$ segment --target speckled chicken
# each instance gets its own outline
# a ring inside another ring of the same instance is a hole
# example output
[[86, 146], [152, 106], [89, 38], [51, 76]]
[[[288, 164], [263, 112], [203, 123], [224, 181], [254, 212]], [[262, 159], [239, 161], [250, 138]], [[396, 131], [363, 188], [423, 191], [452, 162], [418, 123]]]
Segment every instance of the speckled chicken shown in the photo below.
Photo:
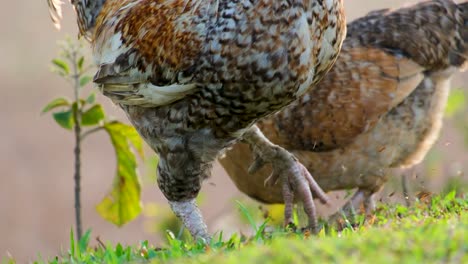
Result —
[[[357, 192], [345, 206], [345, 211], [360, 207], [362, 203], [368, 212], [374, 208], [373, 196], [387, 180], [389, 169], [409, 167], [421, 162], [438, 137], [448, 93], [450, 77], [458, 71], [467, 67], [468, 51], [468, 5], [466, 1], [457, 5], [452, 0], [426, 2], [395, 10], [378, 10], [348, 24], [348, 33], [336, 63], [321, 83], [283, 111], [267, 119], [260, 121], [257, 125], [270, 140], [292, 152], [307, 168], [324, 191], [358, 188]], [[273, 188], [264, 186], [270, 171], [267, 167], [257, 170], [262, 164], [261, 156], [257, 157], [253, 175], [248, 174], [248, 167], [254, 156], [248, 145], [238, 143], [220, 161], [239, 190], [257, 200], [267, 203], [283, 203], [282, 189], [280, 185]]]
[[[279, 110], [289, 104], [315, 85], [331, 67], [336, 59], [345, 34], [345, 26], [342, 0], [294, 0], [290, 1], [272, 0], [72, 0], [78, 19], [79, 32], [91, 42], [95, 61], [98, 67], [94, 80], [104, 94], [121, 107], [140, 134], [159, 156], [158, 173], [158, 184], [174, 212], [182, 220], [194, 238], [210, 239], [207, 228], [195, 203], [203, 180], [209, 176], [212, 163], [223, 150], [234, 143], [243, 135], [254, 145], [265, 146], [269, 142], [256, 130], [250, 128], [257, 120]], [[285, 150], [271, 145], [266, 148], [275, 148], [282, 155], [264, 156], [266, 160], [278, 165], [277, 170], [285, 180], [289, 178], [307, 187], [302, 196], [305, 204], [312, 204], [311, 192], [320, 193], [320, 189], [308, 183], [311, 178], [307, 171]], [[52, 19], [57, 23], [60, 17], [59, 0], [48, 0]], [[311, 224], [315, 223], [313, 209], [308, 208]]]

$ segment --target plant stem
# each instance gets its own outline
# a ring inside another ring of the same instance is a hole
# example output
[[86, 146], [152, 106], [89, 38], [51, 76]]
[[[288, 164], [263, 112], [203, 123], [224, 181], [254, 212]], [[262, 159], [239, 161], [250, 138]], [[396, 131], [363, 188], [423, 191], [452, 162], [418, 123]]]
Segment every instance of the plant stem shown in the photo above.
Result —
[[81, 141], [83, 141], [86, 137], [99, 131], [105, 129], [105, 125], [113, 124], [118, 122], [114, 120], [115, 121], [108, 121], [104, 123], [106, 124], [100, 125], [98, 126], [93, 128], [86, 131], [81, 134]]
[[71, 57], [71, 62], [73, 69], [73, 73], [72, 80], [73, 78], [74, 97], [76, 104], [76, 109], [73, 110], [74, 123], [74, 127], [75, 145], [74, 150], [75, 162], [74, 179], [75, 187], [74, 185], [75, 206], [76, 228], [76, 236], [78, 241], [81, 239], [82, 235], [81, 203], [81, 142], [81, 108], [79, 100], [79, 94], [80, 84], [79, 80], [80, 76], [77, 67], [77, 51], [73, 50]]
[[94, 128], [88, 130], [81, 134], [81, 140], [83, 140], [89, 135], [99, 131], [100, 130], [104, 129], [104, 126], [102, 125], [100, 126], [98, 126]]

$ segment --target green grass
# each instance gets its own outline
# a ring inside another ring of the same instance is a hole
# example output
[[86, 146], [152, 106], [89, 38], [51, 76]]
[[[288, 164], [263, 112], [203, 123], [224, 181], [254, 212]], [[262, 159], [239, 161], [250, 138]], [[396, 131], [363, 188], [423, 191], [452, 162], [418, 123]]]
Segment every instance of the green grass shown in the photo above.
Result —
[[[158, 263], [165, 261], [172, 263], [320, 263], [468, 263], [468, 197], [455, 197], [455, 191], [443, 197], [436, 196], [423, 202], [418, 202], [409, 208], [400, 205], [379, 207], [375, 216], [354, 226], [348, 224], [346, 228], [339, 232], [334, 228], [326, 227], [316, 236], [277, 229], [267, 228], [267, 224], [251, 227], [256, 233], [251, 237], [236, 235], [226, 239], [217, 234], [209, 246], [200, 243], [184, 242], [176, 239], [168, 232], [168, 244], [162, 248], [156, 248], [145, 242], [135, 246], [125, 247], [118, 245], [89, 246], [90, 233], [86, 234], [81, 241], [76, 242], [72, 235], [70, 242], [71, 246], [69, 251], [61, 256], [47, 261], [40, 260], [36, 263]], [[242, 212], [248, 216], [249, 212], [240, 204]], [[14, 260], [6, 260], [6, 263], [15, 263]]]

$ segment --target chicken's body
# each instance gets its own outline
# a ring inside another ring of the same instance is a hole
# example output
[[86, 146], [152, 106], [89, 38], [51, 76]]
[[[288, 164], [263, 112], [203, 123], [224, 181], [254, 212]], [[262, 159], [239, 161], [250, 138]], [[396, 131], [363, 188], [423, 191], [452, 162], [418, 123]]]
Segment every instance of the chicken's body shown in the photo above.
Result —
[[341, 0], [320, 1], [316, 0], [294, 1], [261, 0], [255, 1], [197, 0], [76, 0], [73, 3], [77, 12], [81, 32], [91, 40], [95, 59], [99, 69], [94, 79], [105, 95], [109, 97], [124, 110], [132, 123], [148, 144], [159, 154], [158, 175], [158, 184], [176, 214], [184, 223], [194, 237], [208, 238], [208, 233], [194, 201], [200, 190], [203, 179], [209, 176], [211, 165], [218, 155], [240, 137], [260, 118], [277, 111], [290, 103], [319, 81], [334, 63], [344, 37], [345, 26]]
[[[373, 206], [372, 196], [387, 180], [389, 168], [413, 166], [421, 161], [437, 138], [441, 127], [443, 111], [447, 98], [450, 77], [461, 68], [465, 67], [468, 56], [468, 3], [458, 4], [444, 0], [428, 2], [393, 11], [385, 10], [374, 12], [349, 24], [347, 37], [335, 65], [318, 86], [278, 114], [259, 122], [258, 126], [271, 141], [294, 153], [307, 168], [324, 191], [358, 188], [357, 192], [346, 207], [355, 206], [363, 200], [370, 211]], [[239, 189], [251, 197], [266, 203], [283, 203], [280, 186], [274, 189], [263, 186], [270, 169], [264, 168], [254, 175], [248, 175], [248, 166], [253, 156], [247, 144], [236, 144], [220, 161]]]

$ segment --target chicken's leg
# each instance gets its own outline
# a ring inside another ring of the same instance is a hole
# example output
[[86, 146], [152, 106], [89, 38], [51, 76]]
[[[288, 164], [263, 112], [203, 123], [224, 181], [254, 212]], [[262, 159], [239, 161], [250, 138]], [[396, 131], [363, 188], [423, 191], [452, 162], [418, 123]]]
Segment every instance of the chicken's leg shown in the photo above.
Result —
[[329, 223], [339, 223], [344, 217], [349, 219], [353, 219], [356, 215], [360, 213], [361, 205], [363, 205], [366, 215], [370, 215], [375, 209], [375, 205], [374, 196], [376, 192], [367, 190], [362, 188], [359, 188], [352, 197], [340, 210], [329, 217]]
[[143, 136], [159, 154], [158, 171], [158, 186], [168, 201], [171, 208], [175, 215], [179, 218], [195, 240], [202, 240], [207, 244], [211, 239], [201, 213], [195, 201], [201, 189], [203, 180], [208, 177], [215, 156], [223, 145], [222, 141], [211, 138], [209, 134], [203, 131], [177, 133], [181, 131], [170, 130], [166, 127], [165, 130], [169, 135], [163, 135], [165, 140], [159, 140], [150, 134], [143, 134]]
[[196, 204], [195, 199], [191, 199], [193, 200], [183, 201], [184, 202], [169, 201], [170, 206], [173, 211], [178, 218], [182, 221], [184, 225], [189, 231], [194, 239], [202, 239], [205, 243], [209, 243], [210, 240], [210, 236], [207, 230], [207, 227], [203, 219], [201, 212]]
[[298, 195], [304, 206], [304, 210], [308, 216], [309, 222], [308, 227], [314, 232], [318, 232], [317, 218], [315, 206], [313, 200], [313, 193], [322, 203], [328, 203], [328, 199], [325, 193], [319, 186], [305, 167], [289, 152], [283, 148], [270, 142], [256, 126], [252, 126], [243, 136], [243, 140], [249, 144], [253, 150], [255, 157], [254, 163], [249, 169], [249, 173], [254, 173], [266, 163], [271, 163], [273, 171], [269, 178], [265, 182], [266, 185], [274, 185], [279, 179], [281, 180], [283, 196], [285, 204], [285, 224], [292, 224], [292, 211], [294, 199], [294, 195]]

